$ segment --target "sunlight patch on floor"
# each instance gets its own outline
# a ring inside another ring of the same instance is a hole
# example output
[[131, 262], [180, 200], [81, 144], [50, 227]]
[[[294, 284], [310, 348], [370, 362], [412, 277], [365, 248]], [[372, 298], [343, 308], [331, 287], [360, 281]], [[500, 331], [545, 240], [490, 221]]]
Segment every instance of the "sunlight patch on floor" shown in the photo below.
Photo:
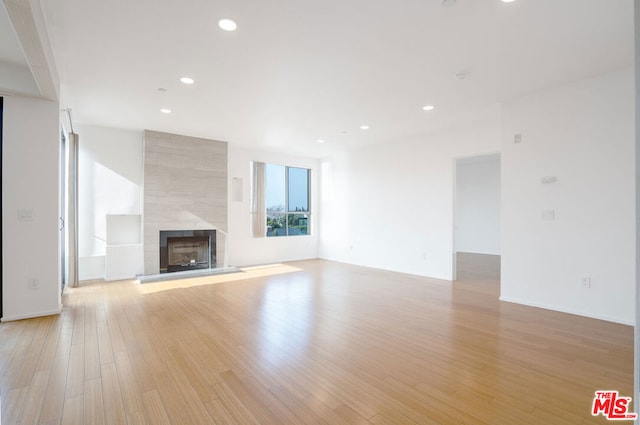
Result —
[[168, 290], [228, 282], [243, 280], [248, 279], [297, 272], [303, 269], [283, 264], [271, 264], [268, 265], [239, 268], [240, 272], [236, 273], [206, 276], [194, 278], [188, 278], [141, 284], [138, 287], [139, 292], [143, 294], [150, 294]]

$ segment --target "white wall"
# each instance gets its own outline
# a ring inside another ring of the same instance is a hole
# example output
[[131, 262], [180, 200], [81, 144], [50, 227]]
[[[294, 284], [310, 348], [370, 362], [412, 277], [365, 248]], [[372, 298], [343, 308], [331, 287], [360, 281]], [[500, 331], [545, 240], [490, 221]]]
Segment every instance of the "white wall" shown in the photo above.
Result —
[[[634, 91], [633, 70], [626, 70], [534, 94], [505, 104], [502, 110], [502, 272], [501, 299], [626, 323], [634, 323], [635, 218], [634, 153]], [[554, 210], [556, 219], [546, 221], [542, 219], [542, 210]], [[556, 176], [557, 183], [541, 184], [543, 176]], [[591, 289], [582, 289], [582, 277], [591, 277]], [[522, 134], [522, 143], [514, 144], [514, 134]]]
[[[24, 65], [24, 66], [3, 61], [0, 61], [0, 86], [4, 89], [11, 88], [11, 93], [19, 93], [24, 95], [38, 97], [40, 92], [28, 66]], [[0, 7], [4, 7], [1, 3]]]
[[[237, 148], [229, 143], [228, 158], [228, 174], [229, 188], [228, 219], [229, 247], [229, 265], [242, 266], [318, 257], [318, 203], [317, 196], [318, 160], [255, 150]], [[80, 198], [79, 271], [81, 280], [103, 278], [105, 265], [106, 214], [141, 214], [143, 162], [142, 132], [83, 125], [76, 125], [75, 131], [80, 135]], [[250, 223], [250, 161], [260, 161], [308, 168], [312, 169], [312, 210], [311, 221], [312, 235], [286, 238], [252, 238]], [[234, 201], [232, 184], [233, 178], [240, 178], [242, 182], [242, 201]]]
[[332, 260], [450, 280], [452, 276], [454, 193], [453, 186], [454, 158], [464, 156], [498, 151], [500, 142], [499, 125], [499, 111], [497, 107], [477, 122], [415, 142], [391, 143], [340, 154], [323, 160], [331, 169], [331, 188], [321, 187], [323, 193], [330, 192], [330, 199], [321, 200], [320, 228], [321, 232], [320, 257]]
[[[317, 193], [318, 183], [318, 161], [314, 159], [304, 158], [275, 153], [239, 148], [230, 143], [228, 161], [229, 193], [229, 213], [228, 218], [230, 241], [229, 265], [238, 266], [252, 265], [314, 258], [318, 258], [318, 242], [319, 238], [318, 217], [319, 213]], [[260, 161], [268, 163], [299, 167], [311, 169], [311, 235], [288, 237], [254, 238], [251, 234], [250, 197], [251, 177], [251, 161]], [[240, 178], [242, 182], [242, 201], [234, 201], [232, 182], [234, 178]]]
[[[3, 320], [13, 320], [57, 313], [61, 311], [60, 297], [61, 287], [59, 251], [59, 151], [60, 147], [59, 104], [54, 102], [12, 96], [4, 98], [2, 171], [3, 175], [3, 206], [2, 215], [3, 237]], [[32, 219], [27, 221], [18, 220], [18, 210], [32, 211]], [[29, 279], [37, 279], [37, 289], [29, 289]]]
[[106, 214], [142, 214], [142, 204], [143, 166], [142, 157], [142, 132], [78, 124], [73, 128], [79, 135], [79, 170], [78, 174], [79, 190], [79, 233], [79, 279], [84, 280], [105, 278], [106, 229]]
[[461, 252], [500, 255], [500, 154], [493, 154], [477, 157], [457, 159], [456, 165], [455, 234], [455, 252]]

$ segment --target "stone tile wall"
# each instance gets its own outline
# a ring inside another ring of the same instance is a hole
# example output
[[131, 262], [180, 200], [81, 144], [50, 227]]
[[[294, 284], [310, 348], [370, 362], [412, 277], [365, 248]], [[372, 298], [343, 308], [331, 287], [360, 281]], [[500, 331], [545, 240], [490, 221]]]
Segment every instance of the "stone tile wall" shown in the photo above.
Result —
[[[144, 204], [143, 208], [144, 250], [144, 274], [150, 275], [159, 273], [159, 230], [220, 229], [227, 232], [227, 143], [223, 142], [144, 130]], [[216, 242], [218, 266], [222, 266], [227, 238], [218, 233]]]

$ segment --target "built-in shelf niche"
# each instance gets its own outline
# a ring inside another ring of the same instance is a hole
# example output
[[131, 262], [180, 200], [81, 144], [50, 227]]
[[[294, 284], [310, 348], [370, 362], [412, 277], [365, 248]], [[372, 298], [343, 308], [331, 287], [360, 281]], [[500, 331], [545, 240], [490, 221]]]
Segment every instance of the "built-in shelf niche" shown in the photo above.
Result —
[[111, 214], [106, 215], [106, 232], [107, 240], [106, 242], [108, 246], [142, 244], [142, 234], [141, 215], [127, 214], [119, 214], [117, 215]]
[[141, 215], [131, 214], [108, 214], [106, 217], [106, 237], [107, 241], [105, 261], [105, 280], [109, 281], [127, 279], [131, 279], [143, 273], [143, 265], [142, 222]]

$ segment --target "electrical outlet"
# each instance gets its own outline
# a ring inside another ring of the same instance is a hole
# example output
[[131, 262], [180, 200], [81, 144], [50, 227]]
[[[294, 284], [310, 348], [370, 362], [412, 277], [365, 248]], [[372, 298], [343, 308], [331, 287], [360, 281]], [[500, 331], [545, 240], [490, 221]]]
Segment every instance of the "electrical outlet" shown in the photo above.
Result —
[[591, 278], [589, 277], [582, 277], [581, 280], [581, 287], [584, 289], [590, 289], [591, 287]]
[[28, 281], [28, 285], [29, 289], [34, 290], [39, 289], [39, 280], [36, 278], [29, 278]]

